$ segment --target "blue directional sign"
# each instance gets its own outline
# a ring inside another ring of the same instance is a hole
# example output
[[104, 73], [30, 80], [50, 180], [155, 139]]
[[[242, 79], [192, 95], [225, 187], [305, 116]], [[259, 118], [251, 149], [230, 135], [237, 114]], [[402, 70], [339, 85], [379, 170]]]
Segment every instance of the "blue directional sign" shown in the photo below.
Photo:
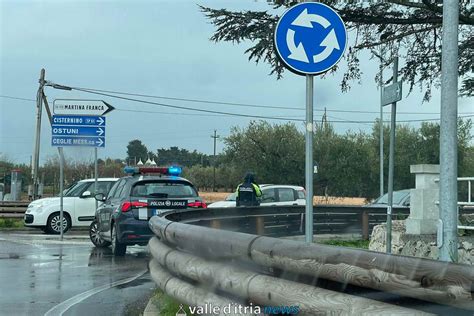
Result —
[[95, 126], [105, 126], [106, 118], [102, 116], [90, 116], [70, 115], [53, 115], [52, 120], [52, 124], [55, 125], [74, 125]]
[[86, 137], [64, 136], [52, 136], [52, 143], [51, 141], [52, 146], [60, 147], [67, 146], [78, 146], [99, 147], [105, 147], [105, 137]]
[[54, 115], [52, 118], [52, 139], [51, 144], [58, 147], [69, 146], [105, 147], [105, 118], [101, 116], [73, 115]]
[[330, 7], [321, 3], [315, 2], [305, 2], [292, 7], [283, 14], [278, 22], [275, 30], [274, 39], [276, 50], [280, 58], [283, 62], [291, 71], [304, 75], [309, 74], [313, 75], [323, 73], [335, 65], [343, 55], [347, 44], [347, 32], [344, 23], [339, 15]]
[[56, 125], [52, 126], [52, 135], [73, 136], [105, 136], [105, 127], [98, 126], [96, 127], [73, 126], [59, 126]]

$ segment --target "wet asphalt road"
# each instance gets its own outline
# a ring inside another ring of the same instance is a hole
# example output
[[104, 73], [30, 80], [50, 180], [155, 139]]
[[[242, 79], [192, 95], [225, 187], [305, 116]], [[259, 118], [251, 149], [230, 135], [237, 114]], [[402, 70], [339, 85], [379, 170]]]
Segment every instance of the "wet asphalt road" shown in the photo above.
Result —
[[142, 313], [155, 288], [147, 270], [149, 256], [146, 247], [128, 247], [126, 257], [115, 258], [109, 249], [96, 249], [83, 232], [68, 234], [63, 242], [59, 242], [59, 237], [40, 234], [23, 232], [0, 232], [0, 315], [138, 315]]

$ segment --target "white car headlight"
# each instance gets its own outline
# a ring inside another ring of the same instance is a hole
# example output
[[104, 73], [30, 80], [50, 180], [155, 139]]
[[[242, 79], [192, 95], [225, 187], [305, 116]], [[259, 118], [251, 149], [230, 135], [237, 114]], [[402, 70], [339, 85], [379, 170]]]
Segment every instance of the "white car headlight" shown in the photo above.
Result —
[[28, 207], [26, 212], [27, 214], [35, 212], [33, 213], [41, 213], [44, 209], [42, 203], [40, 204], [32, 205]]

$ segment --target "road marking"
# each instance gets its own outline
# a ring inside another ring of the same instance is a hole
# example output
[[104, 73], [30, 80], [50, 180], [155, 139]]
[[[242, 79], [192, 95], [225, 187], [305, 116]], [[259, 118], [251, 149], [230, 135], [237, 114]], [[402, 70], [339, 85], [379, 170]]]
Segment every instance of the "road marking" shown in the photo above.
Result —
[[66, 300], [55, 306], [45, 313], [44, 316], [63, 315], [68, 309], [93, 295], [116, 286], [124, 284], [131, 282], [149, 272], [146, 270], [141, 272], [135, 276], [117, 281], [112, 283], [101, 286], [84, 292], [74, 296]]

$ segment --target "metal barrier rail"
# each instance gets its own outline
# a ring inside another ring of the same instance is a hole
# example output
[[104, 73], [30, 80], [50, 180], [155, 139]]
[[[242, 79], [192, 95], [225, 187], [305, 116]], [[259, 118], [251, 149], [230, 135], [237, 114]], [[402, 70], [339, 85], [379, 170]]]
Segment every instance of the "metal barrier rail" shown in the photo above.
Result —
[[[299, 305], [301, 314], [336, 313], [365, 313], [370, 306], [374, 306], [372, 313], [388, 311], [392, 314], [422, 314], [418, 311], [408, 311], [403, 308], [343, 293], [326, 290], [312, 285], [322, 280], [374, 290], [474, 311], [473, 291], [474, 270], [472, 266], [448, 263], [419, 258], [399, 256], [347, 248], [313, 244], [262, 236], [266, 231], [266, 223], [273, 223], [275, 216], [281, 220], [286, 217], [293, 221], [292, 215], [298, 217], [302, 210], [294, 207], [274, 208], [254, 208], [172, 211], [163, 216], [150, 218], [150, 227], [156, 235], [149, 244], [153, 257], [150, 268], [154, 281], [166, 292], [186, 304], [197, 305], [207, 302], [203, 297], [211, 297], [210, 301], [228, 302], [229, 297], [238, 302], [266, 305], [290, 306]], [[233, 228], [231, 222], [242, 224], [247, 233], [197, 226], [202, 225], [217, 228]], [[335, 209], [326, 208], [326, 213], [335, 213]], [[198, 299], [193, 289], [201, 293]], [[207, 294], [201, 292], [207, 288]]]
[[26, 211], [27, 207], [30, 202], [18, 201], [1, 201], [0, 204], [0, 218], [23, 218]]
[[[191, 223], [234, 231], [251, 233], [255, 232], [262, 235], [277, 237], [303, 235], [305, 206], [281, 206], [279, 207], [252, 207], [230, 208], [217, 208], [197, 210], [190, 212], [181, 212], [167, 215], [170, 220], [187, 223]], [[313, 210], [314, 230], [314, 234], [354, 234], [361, 235], [363, 239], [368, 240], [374, 226], [386, 222], [386, 207], [378, 207], [316, 205]], [[405, 219], [409, 214], [409, 208], [394, 208], [392, 218]], [[474, 213], [474, 208], [460, 209], [460, 214], [467, 214]], [[259, 230], [254, 230], [254, 225], [259, 225]], [[252, 217], [252, 221], [247, 219]]]

